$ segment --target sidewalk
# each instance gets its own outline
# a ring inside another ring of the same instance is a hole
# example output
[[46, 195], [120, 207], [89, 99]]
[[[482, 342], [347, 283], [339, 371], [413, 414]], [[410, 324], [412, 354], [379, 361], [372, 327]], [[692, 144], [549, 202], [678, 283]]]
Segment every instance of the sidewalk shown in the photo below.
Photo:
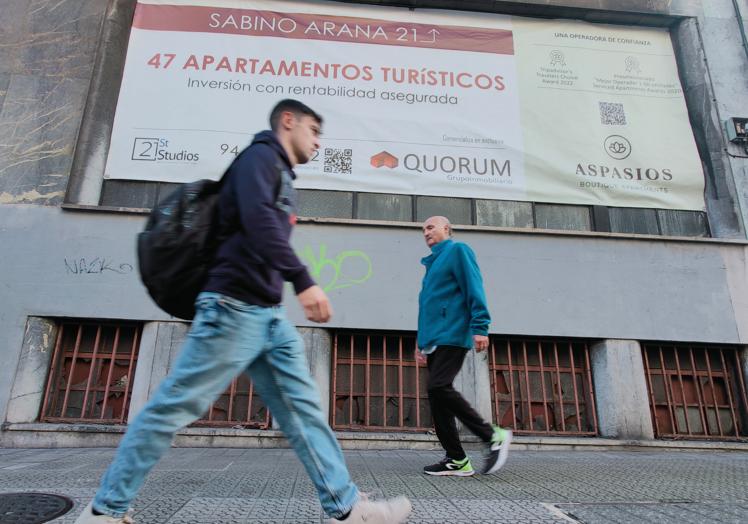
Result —
[[[408, 495], [415, 506], [410, 523], [555, 523], [574, 522], [597, 523], [657, 523], [748, 523], [748, 453], [742, 452], [660, 451], [513, 451], [506, 466], [497, 475], [468, 478], [427, 477], [421, 473], [422, 466], [442, 458], [434, 451], [348, 451], [344, 452], [354, 478], [362, 490], [380, 496]], [[177, 523], [318, 523], [322, 517], [315, 491], [291, 449], [173, 448], [154, 470], [134, 506], [136, 524]], [[100, 476], [114, 454], [110, 448], [69, 449], [0, 449], [0, 493], [33, 491], [65, 495], [76, 501], [74, 510], [53, 522], [72, 523], [83, 505], [93, 496]], [[475, 466], [479, 466], [480, 452], [470, 450]]]

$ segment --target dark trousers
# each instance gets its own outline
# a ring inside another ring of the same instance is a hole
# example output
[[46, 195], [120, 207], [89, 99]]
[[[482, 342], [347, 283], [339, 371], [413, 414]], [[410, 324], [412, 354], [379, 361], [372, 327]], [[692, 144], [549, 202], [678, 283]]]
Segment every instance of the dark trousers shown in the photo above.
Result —
[[460, 441], [455, 418], [459, 419], [470, 431], [485, 442], [489, 442], [493, 433], [493, 427], [482, 418], [453, 386], [453, 382], [463, 363], [468, 349], [452, 346], [439, 346], [436, 350], [427, 356], [427, 365], [429, 373], [428, 382], [428, 392], [432, 416], [437, 436], [448, 457], [456, 460], [460, 460], [466, 457]]

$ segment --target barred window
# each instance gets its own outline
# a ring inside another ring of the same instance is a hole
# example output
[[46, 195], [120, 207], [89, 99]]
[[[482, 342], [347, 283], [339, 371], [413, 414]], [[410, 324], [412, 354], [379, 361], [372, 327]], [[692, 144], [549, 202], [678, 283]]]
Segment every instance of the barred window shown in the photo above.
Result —
[[120, 424], [126, 423], [132, 393], [131, 388], [136, 368], [142, 325], [137, 323], [86, 321], [62, 321], [59, 325], [40, 417], [43, 422], [78, 422]]

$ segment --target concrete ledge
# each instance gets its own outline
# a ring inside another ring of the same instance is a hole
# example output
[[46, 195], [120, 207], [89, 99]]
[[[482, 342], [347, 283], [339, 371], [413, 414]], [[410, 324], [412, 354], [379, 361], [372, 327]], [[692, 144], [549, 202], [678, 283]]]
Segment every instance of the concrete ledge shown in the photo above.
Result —
[[[537, 235], [551, 237], [588, 237], [632, 240], [714, 244], [727, 245], [748, 245], [748, 240], [740, 238], [701, 237], [631, 233], [575, 230], [564, 230], [499, 226], [457, 224], [452, 228], [456, 231], [462, 231], [500, 233], [523, 235]], [[313, 217], [301, 217], [297, 219], [299, 224], [330, 225], [339, 225], [365, 227], [411, 229], [422, 229], [422, 222], [401, 222], [384, 220]], [[127, 207], [88, 205], [65, 203], [60, 206], [63, 210], [70, 212], [87, 212], [111, 214], [126, 214], [149, 215], [152, 209]], [[10, 205], [29, 205], [27, 204], [6, 204]], [[171, 321], [180, 321], [171, 317]]]
[[[62, 448], [85, 447], [116, 447], [127, 426], [82, 424], [6, 423], [0, 432], [0, 447], [11, 448]], [[625, 440], [590, 437], [515, 436], [512, 446], [512, 450], [533, 451], [554, 451], [558, 450], [601, 451], [635, 450], [642, 451], [737, 451], [748, 452], [748, 442], [679, 440]], [[289, 448], [288, 442], [280, 431], [266, 430], [222, 428], [187, 428], [177, 433], [172, 447], [273, 448]], [[385, 450], [398, 449], [439, 450], [440, 446], [435, 435], [422, 433], [371, 433], [343, 431], [335, 433], [343, 449], [351, 450]], [[462, 437], [467, 449], [482, 450], [482, 445], [475, 437], [466, 435]]]

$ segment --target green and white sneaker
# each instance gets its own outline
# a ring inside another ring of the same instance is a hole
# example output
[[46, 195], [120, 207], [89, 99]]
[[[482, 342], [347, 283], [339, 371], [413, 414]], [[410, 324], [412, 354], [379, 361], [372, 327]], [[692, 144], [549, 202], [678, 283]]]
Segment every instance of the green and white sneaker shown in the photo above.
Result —
[[501, 428], [501, 427], [494, 425], [494, 432], [490, 441], [488, 451], [482, 473], [487, 474], [496, 473], [506, 462], [513, 434], [511, 430]]
[[424, 467], [423, 472], [428, 475], [445, 476], [457, 476], [464, 477], [471, 476], [475, 473], [468, 457], [461, 460], [454, 460], [446, 456], [443, 460], [438, 463]]

